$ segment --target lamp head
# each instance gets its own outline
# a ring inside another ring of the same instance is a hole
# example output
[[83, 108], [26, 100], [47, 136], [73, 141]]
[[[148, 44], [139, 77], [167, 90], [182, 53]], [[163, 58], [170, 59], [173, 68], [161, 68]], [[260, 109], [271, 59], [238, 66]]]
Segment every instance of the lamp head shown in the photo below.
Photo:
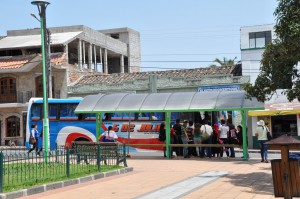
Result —
[[39, 0], [41, 1], [32, 1], [31, 4], [34, 5], [40, 6], [45, 5], [46, 6], [50, 4], [50, 3], [44, 0]]

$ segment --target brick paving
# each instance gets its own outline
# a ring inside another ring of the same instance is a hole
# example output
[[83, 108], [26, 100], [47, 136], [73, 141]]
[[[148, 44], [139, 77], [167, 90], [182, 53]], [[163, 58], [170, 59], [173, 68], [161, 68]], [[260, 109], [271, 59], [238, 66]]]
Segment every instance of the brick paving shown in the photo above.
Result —
[[180, 157], [169, 160], [159, 157], [148, 157], [138, 158], [133, 157], [128, 159], [128, 165], [134, 168], [133, 172], [121, 175], [113, 176], [101, 179], [50, 191], [35, 195], [24, 197], [28, 199], [41, 198], [48, 199], [83, 198], [87, 199], [100, 198], [137, 198], [143, 195], [187, 179], [208, 171], [228, 171], [229, 174], [199, 188], [181, 197], [186, 199], [209, 198], [231, 199], [235, 198], [248, 199], [274, 199], [273, 190], [271, 168], [271, 163], [261, 163], [259, 159], [252, 159], [245, 161], [237, 158], [233, 159], [220, 159], [216, 158], [208, 159], [192, 158], [188, 159], [184, 159]]

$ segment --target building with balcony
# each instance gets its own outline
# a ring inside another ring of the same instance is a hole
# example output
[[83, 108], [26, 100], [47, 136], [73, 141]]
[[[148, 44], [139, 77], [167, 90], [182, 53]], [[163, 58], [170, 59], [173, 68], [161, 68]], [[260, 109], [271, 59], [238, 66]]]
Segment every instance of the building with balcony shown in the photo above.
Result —
[[[68, 86], [73, 84], [86, 75], [98, 74], [125, 73], [140, 72], [140, 37], [137, 31], [127, 28], [122, 28], [106, 30], [94, 30], [85, 26], [70, 26], [66, 27], [48, 28], [48, 30], [51, 34], [51, 50], [50, 63], [51, 74], [52, 86], [52, 98], [64, 98], [68, 97]], [[43, 97], [42, 72], [42, 66], [40, 29], [29, 29], [27, 30], [17, 30], [7, 31], [7, 36], [0, 36], [0, 135], [1, 145], [8, 145], [12, 143], [19, 145], [24, 144], [25, 134], [25, 127], [27, 104], [31, 97]]]

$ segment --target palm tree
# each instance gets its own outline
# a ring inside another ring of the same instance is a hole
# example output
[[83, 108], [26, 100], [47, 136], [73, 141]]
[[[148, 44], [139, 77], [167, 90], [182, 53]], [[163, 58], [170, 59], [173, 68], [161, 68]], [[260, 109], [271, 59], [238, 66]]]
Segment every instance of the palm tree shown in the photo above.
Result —
[[[223, 60], [223, 61], [218, 58], [217, 58], [213, 61], [221, 65], [222, 66], [235, 65], [235, 60], [238, 58], [236, 57], [233, 59], [228, 59], [224, 57]], [[217, 66], [214, 64], [212, 65], [210, 66]]]

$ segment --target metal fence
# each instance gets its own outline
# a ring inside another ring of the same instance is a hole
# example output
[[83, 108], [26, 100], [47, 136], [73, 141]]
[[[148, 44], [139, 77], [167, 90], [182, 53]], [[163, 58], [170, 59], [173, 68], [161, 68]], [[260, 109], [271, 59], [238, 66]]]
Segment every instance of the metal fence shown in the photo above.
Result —
[[[82, 176], [93, 173], [102, 172], [116, 168], [120, 168], [120, 166], [127, 166], [126, 162], [125, 147], [115, 147], [112, 151], [112, 147], [102, 146], [91, 148], [80, 151], [73, 148], [58, 147], [56, 150], [50, 151], [47, 162], [42, 151], [40, 156], [34, 152], [28, 153], [26, 149], [14, 150], [5, 149], [0, 151], [0, 194], [4, 191], [11, 190], [16, 187], [20, 188], [27, 186], [31, 186], [45, 182], [56, 181], [69, 178]], [[119, 156], [124, 157], [123, 161], [117, 161], [121, 158]]]

